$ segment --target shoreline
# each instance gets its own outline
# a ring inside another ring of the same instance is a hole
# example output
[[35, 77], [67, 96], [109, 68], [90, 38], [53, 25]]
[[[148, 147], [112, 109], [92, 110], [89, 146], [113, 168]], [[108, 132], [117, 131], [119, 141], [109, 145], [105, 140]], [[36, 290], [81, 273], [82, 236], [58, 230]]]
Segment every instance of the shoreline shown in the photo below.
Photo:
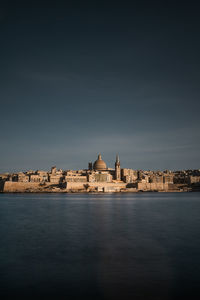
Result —
[[152, 193], [191, 193], [200, 192], [200, 190], [196, 190], [192, 191], [193, 190], [187, 191], [174, 190], [168, 191], [153, 191], [147, 190], [149, 191], [119, 191], [101, 192], [93, 192], [75, 191], [36, 191], [31, 192], [27, 191], [15, 191], [7, 192], [9, 191], [4, 192], [0, 192], [0, 194], [98, 194], [127, 194], [125, 193], [133, 194]]

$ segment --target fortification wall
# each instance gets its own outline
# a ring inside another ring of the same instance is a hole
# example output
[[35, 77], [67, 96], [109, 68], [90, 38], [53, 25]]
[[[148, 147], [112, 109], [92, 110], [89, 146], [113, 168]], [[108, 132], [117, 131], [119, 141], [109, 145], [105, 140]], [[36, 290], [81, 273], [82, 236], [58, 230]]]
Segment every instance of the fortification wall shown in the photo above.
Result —
[[[53, 190], [55, 187], [56, 186], [51, 184], [53, 183], [46, 183], [44, 186], [37, 182], [16, 182], [6, 181], [4, 185], [3, 193], [4, 192], [41, 192], [45, 192], [53, 191]], [[58, 190], [58, 187], [57, 188]]]
[[[111, 183], [107, 182], [67, 182], [66, 187], [63, 186], [62, 188], [55, 184], [49, 183], [44, 184], [46, 185], [42, 185], [38, 182], [16, 182], [6, 181], [3, 188], [3, 192], [22, 192], [20, 193], [27, 192], [52, 192], [83, 191], [97, 191], [104, 192], [125, 191], [131, 191], [131, 189], [126, 189], [126, 183], [120, 182], [116, 182]], [[172, 190], [172, 187], [166, 183], [147, 183], [143, 182], [137, 184], [137, 190], [146, 191], [168, 191]], [[174, 185], [173, 189], [174, 191]], [[133, 190], [136, 191], [136, 189]]]
[[137, 185], [138, 190], [147, 191], [167, 191], [168, 189], [168, 183], [149, 183], [141, 182], [140, 184], [140, 181]]
[[107, 187], [117, 187], [124, 188], [126, 187], [126, 183], [122, 182], [117, 182], [113, 183], [107, 182], [93, 182], [89, 183], [90, 186], [94, 186]]
[[78, 190], [85, 189], [85, 184], [86, 186], [87, 182], [67, 182], [66, 185], [66, 189], [69, 190]]
[[126, 184], [122, 182], [123, 183], [118, 183], [100, 182], [89, 182], [83, 183], [85, 182], [67, 182], [67, 190], [86, 190], [86, 187], [95, 189], [96, 187], [99, 191], [103, 190], [108, 191], [113, 190], [119, 190], [126, 187]]

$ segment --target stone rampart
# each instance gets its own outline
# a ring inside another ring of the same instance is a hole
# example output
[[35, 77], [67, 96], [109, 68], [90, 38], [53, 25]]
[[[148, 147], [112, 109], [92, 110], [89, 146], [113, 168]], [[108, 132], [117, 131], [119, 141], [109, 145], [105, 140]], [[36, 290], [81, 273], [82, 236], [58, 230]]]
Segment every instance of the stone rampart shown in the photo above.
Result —
[[18, 182], [6, 181], [2, 189], [3, 192], [9, 193], [22, 192], [20, 193], [29, 192], [80, 192], [84, 191], [91, 192], [89, 191], [109, 192], [132, 191], [132, 192], [141, 191], [172, 191], [178, 188], [177, 186], [166, 183], [153, 183], [139, 182], [136, 188], [128, 188], [127, 184], [123, 182], [111, 182], [113, 183], [105, 182], [67, 182], [66, 185], [61, 187], [60, 185], [47, 182], [43, 184], [39, 182]]
[[66, 189], [69, 190], [80, 190], [85, 189], [85, 185], [88, 183], [82, 182], [67, 182], [66, 185]]
[[120, 189], [122, 189], [126, 187], [126, 184], [122, 182], [122, 183], [97, 182], [85, 182], [87, 183], [81, 182], [67, 182], [67, 186], [66, 188], [68, 191], [73, 190], [86, 190], [90, 189], [94, 190], [95, 189], [98, 191], [120, 191]]
[[168, 189], [168, 183], [153, 183], [139, 182], [137, 185], [138, 190], [145, 191], [167, 191]]
[[53, 189], [59, 189], [57, 185], [57, 187], [51, 183], [45, 183], [45, 185], [40, 184], [42, 183], [36, 182], [16, 182], [6, 181], [4, 185], [3, 193], [4, 192], [8, 193], [11, 192], [11, 193], [18, 192], [50, 192], [55, 190]]

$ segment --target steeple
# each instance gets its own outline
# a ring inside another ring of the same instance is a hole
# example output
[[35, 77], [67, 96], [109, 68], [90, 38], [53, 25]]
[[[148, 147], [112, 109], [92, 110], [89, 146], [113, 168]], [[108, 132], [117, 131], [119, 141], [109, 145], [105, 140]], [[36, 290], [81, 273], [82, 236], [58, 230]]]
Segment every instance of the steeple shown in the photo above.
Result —
[[117, 153], [116, 157], [115, 168], [115, 179], [120, 181], [121, 179], [121, 172], [120, 163], [119, 156]]

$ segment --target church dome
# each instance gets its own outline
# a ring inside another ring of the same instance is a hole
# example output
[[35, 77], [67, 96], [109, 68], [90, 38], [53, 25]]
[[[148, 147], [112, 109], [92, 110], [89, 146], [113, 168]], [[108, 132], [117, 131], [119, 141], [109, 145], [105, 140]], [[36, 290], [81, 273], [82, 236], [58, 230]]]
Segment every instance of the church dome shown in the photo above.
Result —
[[93, 169], [96, 170], [103, 170], [107, 169], [106, 163], [102, 160], [101, 155], [100, 153], [98, 156], [98, 159], [94, 162]]

